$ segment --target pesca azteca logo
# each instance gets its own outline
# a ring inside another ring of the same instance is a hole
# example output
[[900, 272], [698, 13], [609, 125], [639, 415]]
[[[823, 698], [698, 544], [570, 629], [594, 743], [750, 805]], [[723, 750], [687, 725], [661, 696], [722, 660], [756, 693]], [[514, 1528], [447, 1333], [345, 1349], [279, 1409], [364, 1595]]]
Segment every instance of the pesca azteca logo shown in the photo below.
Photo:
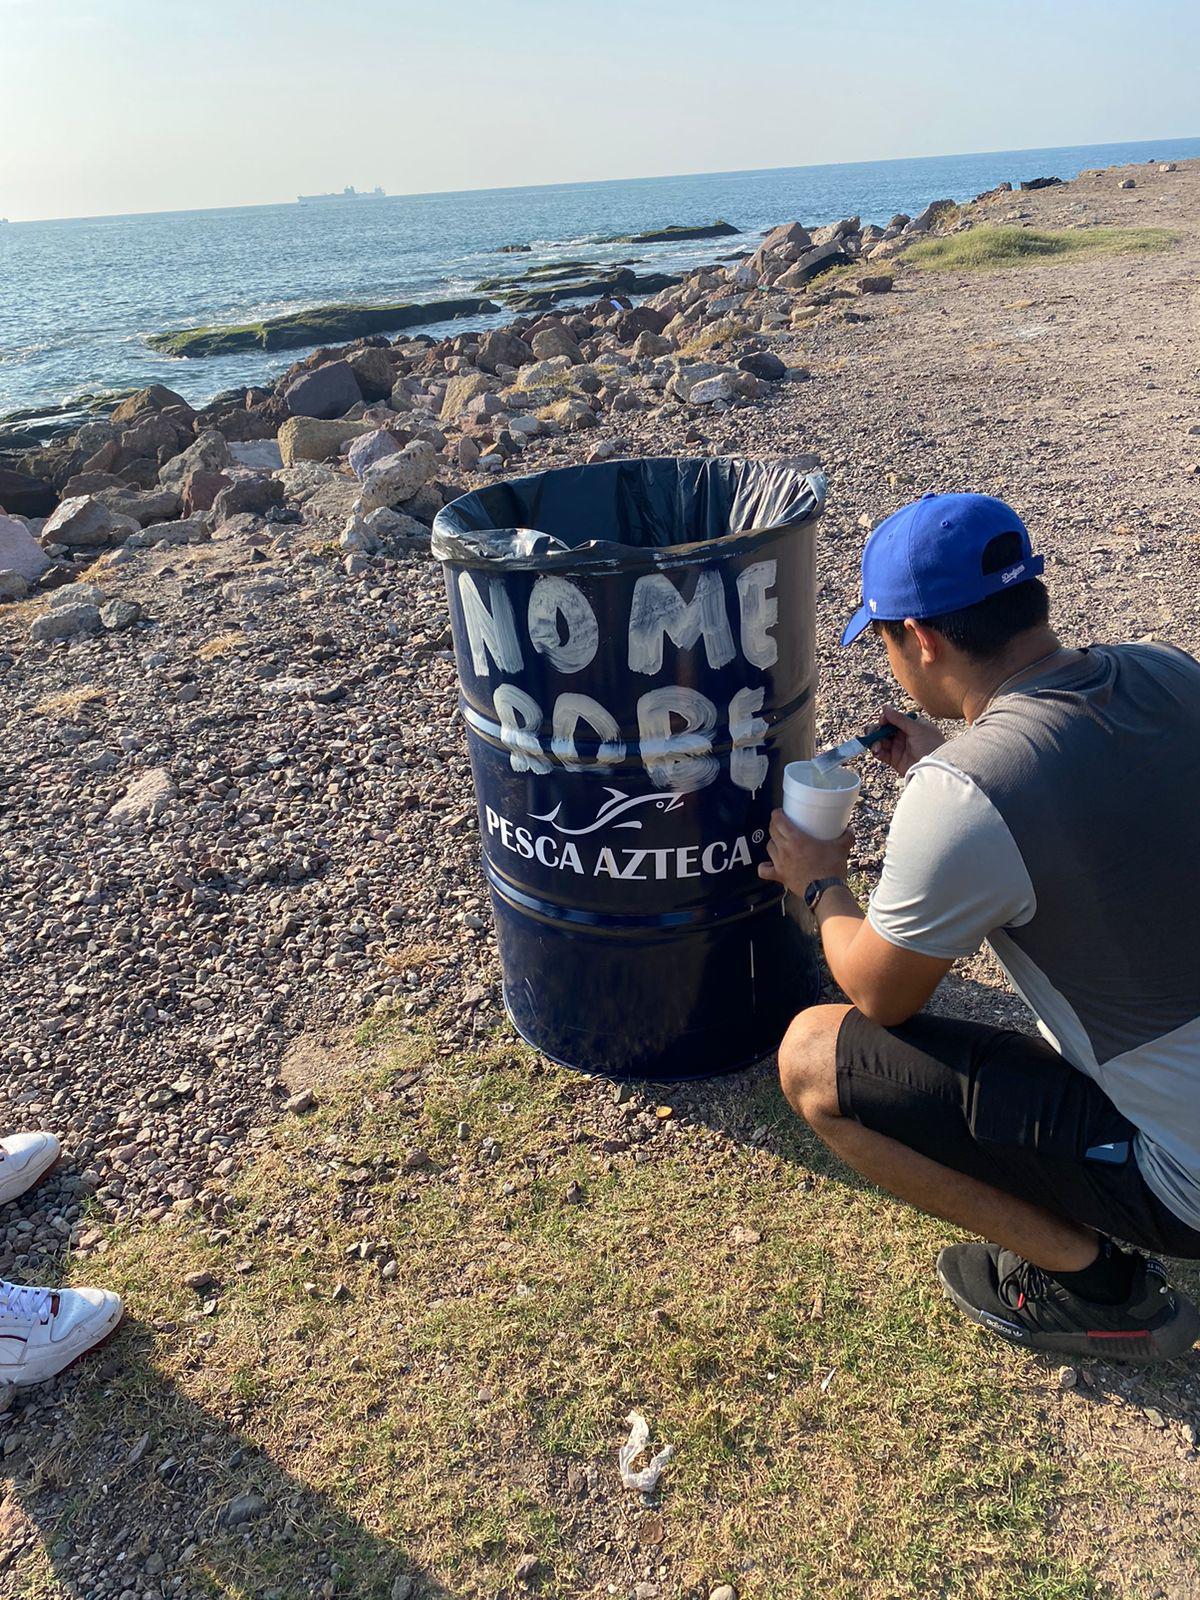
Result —
[[608, 787], [605, 792], [611, 797], [599, 806], [595, 820], [583, 827], [566, 827], [557, 820], [564, 804], [560, 801], [548, 814], [531, 814], [530, 820], [548, 822], [560, 835], [581, 836], [596, 832], [609, 826], [619, 829], [640, 830], [643, 824], [640, 818], [630, 817], [623, 821], [614, 820], [635, 808], [650, 804], [655, 811], [666, 813], [680, 809], [684, 798], [683, 794], [673, 792], [667, 795], [646, 794], [639, 796], [630, 796], [620, 789]]

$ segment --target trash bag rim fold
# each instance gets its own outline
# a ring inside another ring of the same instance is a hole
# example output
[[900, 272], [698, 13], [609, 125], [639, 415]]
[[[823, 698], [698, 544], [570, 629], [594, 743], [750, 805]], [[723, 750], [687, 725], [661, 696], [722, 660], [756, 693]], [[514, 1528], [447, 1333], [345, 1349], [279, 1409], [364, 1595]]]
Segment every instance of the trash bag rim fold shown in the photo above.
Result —
[[[825, 475], [789, 458], [762, 460], [739, 457], [655, 457], [621, 459], [518, 477], [475, 490], [445, 505], [433, 522], [432, 554], [438, 559], [500, 571], [623, 570], [707, 562], [715, 553], [734, 554], [772, 529], [792, 527], [822, 515], [827, 491]], [[603, 508], [629, 533], [677, 528], [695, 520], [733, 529], [679, 544], [584, 538], [572, 546], [558, 536], [574, 504], [584, 526]], [[556, 522], [558, 527], [537, 526], [540, 521]]]

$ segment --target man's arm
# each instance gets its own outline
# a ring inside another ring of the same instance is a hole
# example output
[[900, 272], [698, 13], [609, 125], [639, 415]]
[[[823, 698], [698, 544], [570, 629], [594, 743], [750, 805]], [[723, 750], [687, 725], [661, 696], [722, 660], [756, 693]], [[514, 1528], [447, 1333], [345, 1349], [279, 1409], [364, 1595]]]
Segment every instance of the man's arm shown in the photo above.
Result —
[[[890, 943], [872, 928], [848, 887], [836, 886], [824, 891], [815, 910], [828, 968], [840, 988], [863, 1015], [883, 1026], [896, 1026], [923, 1008], [954, 961], [920, 954]], [[760, 875], [800, 895], [812, 880], [829, 876], [845, 878], [853, 836], [849, 829], [837, 841], [817, 841], [801, 831], [779, 810], [772, 815], [769, 861], [760, 865]]]

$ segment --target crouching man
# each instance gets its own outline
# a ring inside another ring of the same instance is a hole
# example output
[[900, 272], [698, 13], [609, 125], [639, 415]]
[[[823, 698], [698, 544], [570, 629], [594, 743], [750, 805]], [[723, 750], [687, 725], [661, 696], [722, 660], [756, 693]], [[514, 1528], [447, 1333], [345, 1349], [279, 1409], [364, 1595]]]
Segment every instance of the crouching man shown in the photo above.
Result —
[[[896, 734], [876, 751], [906, 782], [890, 828], [882, 872], [865, 915], [845, 883], [851, 835], [822, 844], [775, 812], [764, 876], [803, 896], [814, 911], [830, 972], [852, 1004], [812, 1007], [795, 1018], [778, 1054], [783, 1093], [827, 1145], [859, 1173], [909, 1203], [991, 1241], [943, 1248], [936, 1267], [945, 1290], [962, 1313], [1017, 1344], [1048, 1351], [1147, 1361], [1181, 1356], [1200, 1334], [1200, 1313], [1143, 1250], [1200, 1259], [1200, 664], [1173, 647], [1147, 644], [1063, 648], [1049, 626], [1047, 595], [1025, 526], [1007, 504], [982, 495], [929, 495], [893, 514], [870, 535], [862, 560], [863, 604], [841, 637], [845, 646], [870, 627], [881, 638], [896, 682], [932, 717], [966, 723], [954, 737], [886, 708]], [[955, 959], [973, 954], [985, 940], [1037, 1018], [1042, 1037], [921, 1013]]]

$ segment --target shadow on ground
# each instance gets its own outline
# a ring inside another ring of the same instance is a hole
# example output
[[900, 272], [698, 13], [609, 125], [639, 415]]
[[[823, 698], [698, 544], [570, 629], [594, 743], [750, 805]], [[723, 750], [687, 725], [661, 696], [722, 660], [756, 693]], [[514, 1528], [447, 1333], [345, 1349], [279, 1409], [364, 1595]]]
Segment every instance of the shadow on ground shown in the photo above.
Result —
[[[80, 1599], [128, 1593], [145, 1600], [168, 1594], [175, 1600], [212, 1600], [212, 1596], [283, 1600], [352, 1596], [356, 1600], [453, 1600], [452, 1592], [412, 1564], [402, 1546], [380, 1538], [250, 1443], [229, 1422], [195, 1405], [149, 1363], [150, 1328], [128, 1321], [111, 1345], [62, 1381], [21, 1397], [1, 1421], [7, 1493], [0, 1507], [0, 1593]], [[290, 1441], [302, 1468], [304, 1440]], [[338, 1485], [352, 1504], [353, 1483]]]

